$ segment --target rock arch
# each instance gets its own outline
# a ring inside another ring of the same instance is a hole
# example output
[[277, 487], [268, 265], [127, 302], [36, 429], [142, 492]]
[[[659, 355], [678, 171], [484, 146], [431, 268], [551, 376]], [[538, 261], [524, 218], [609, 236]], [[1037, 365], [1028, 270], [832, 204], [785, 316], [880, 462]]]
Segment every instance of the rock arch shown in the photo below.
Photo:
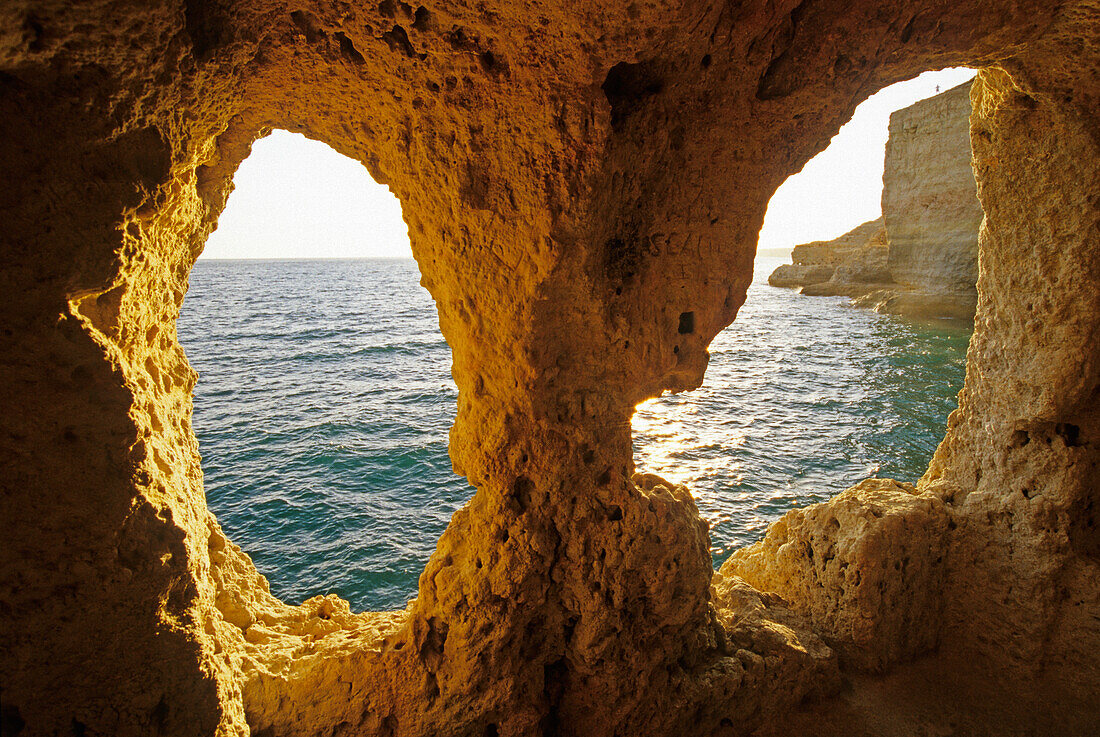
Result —
[[[1097, 526], [1100, 281], [1096, 214], [1100, 29], [1095, 2], [795, 2], [544, 6], [382, 3], [366, 6], [186, 1], [134, 7], [9, 4], [0, 54], [0, 157], [9, 169], [2, 276], [5, 295], [2, 340], [4, 428], [3, 669], [5, 730], [30, 734], [506, 734], [747, 733], [805, 697], [834, 692], [839, 671], [882, 670], [938, 647], [1039, 695], [1038, 729], [1088, 724], [1100, 684]], [[173, 324], [192, 263], [226, 199], [231, 175], [257, 135], [271, 126], [301, 131], [362, 162], [402, 199], [424, 284], [435, 297], [461, 395], [450, 455], [479, 492], [453, 519], [420, 580], [418, 600], [406, 611], [352, 616], [334, 597], [291, 607], [277, 601], [205, 508], [190, 417], [191, 372], [175, 339]], [[918, 489], [875, 483], [783, 521], [713, 579], [704, 530], [688, 494], [653, 477], [632, 477], [629, 418], [635, 403], [660, 391], [699, 385], [710, 339], [734, 318], [749, 282], [756, 237], [770, 193], [824, 145], [861, 99], [890, 82], [948, 64], [980, 67], [971, 132], [983, 209], [979, 308], [966, 385], [946, 438]], [[839, 567], [882, 584], [861, 590]]]

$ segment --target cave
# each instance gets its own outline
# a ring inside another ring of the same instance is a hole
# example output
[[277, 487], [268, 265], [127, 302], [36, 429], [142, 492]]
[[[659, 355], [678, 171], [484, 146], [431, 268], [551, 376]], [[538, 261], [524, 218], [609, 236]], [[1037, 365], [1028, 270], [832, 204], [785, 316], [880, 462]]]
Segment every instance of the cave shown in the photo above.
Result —
[[[5, 161], [3, 279], [3, 524], [0, 656], [4, 735], [327, 735], [1088, 734], [1100, 719], [1100, 498], [1100, 207], [1100, 12], [1095, 1], [779, 2], [537, 6], [500, 2], [435, 5], [186, 1], [127, 6], [16, 2], [5, 7], [0, 72], [0, 160]], [[334, 595], [291, 606], [273, 597], [251, 563], [206, 507], [190, 410], [195, 376], [178, 345], [175, 324], [192, 266], [225, 204], [233, 174], [255, 140], [274, 127], [301, 132], [360, 162], [401, 199], [422, 281], [435, 301], [459, 392], [449, 457], [477, 492], [450, 520], [405, 610], [356, 614]], [[639, 401], [701, 384], [710, 342], [742, 306], [766, 204], [779, 184], [825, 146], [861, 100], [888, 84], [945, 66], [973, 66], [972, 161], [982, 206], [977, 309], [964, 389], [931, 465], [916, 485], [874, 479], [774, 523], [760, 543], [736, 552], [715, 574], [690, 489], [633, 470], [629, 418]]]

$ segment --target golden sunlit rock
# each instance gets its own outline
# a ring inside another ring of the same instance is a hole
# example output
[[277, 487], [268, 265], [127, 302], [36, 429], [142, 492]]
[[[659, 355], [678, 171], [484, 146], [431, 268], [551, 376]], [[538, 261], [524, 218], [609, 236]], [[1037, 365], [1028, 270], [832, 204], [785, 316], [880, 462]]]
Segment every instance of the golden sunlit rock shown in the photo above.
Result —
[[[4, 164], [0, 413], [4, 542], [0, 549], [0, 665], [4, 735], [731, 735], [778, 728], [807, 697], [830, 713], [796, 734], [859, 734], [882, 681], [857, 669], [920, 668], [905, 692], [934, 702], [947, 683], [991, 684], [1008, 706], [977, 725], [983, 734], [1087, 734], [1100, 718], [1100, 540], [1099, 536], [1100, 214], [1100, 18], [1095, 0], [670, 3], [372, 3], [191, 0], [124, 4], [8, 1], [0, 9], [0, 160]], [[460, 394], [449, 453], [478, 492], [453, 518], [419, 580], [418, 596], [404, 612], [354, 614], [335, 596], [283, 604], [207, 510], [190, 410], [194, 378], [174, 331], [190, 270], [229, 195], [232, 175], [257, 138], [275, 127], [304, 133], [361, 162], [401, 199], [423, 284], [434, 296]], [[778, 185], [824, 147], [861, 101], [878, 89], [931, 68], [977, 66], [971, 136], [982, 208], [977, 316], [965, 387], [943, 443], [918, 489], [876, 480], [779, 522], [766, 538], [714, 575], [706, 530], [688, 490], [650, 475], [633, 477], [629, 416], [640, 400], [701, 384], [709, 343], [743, 304], [765, 206]], [[960, 689], [940, 712], [906, 711], [898, 733], [944, 733], [985, 698]]]

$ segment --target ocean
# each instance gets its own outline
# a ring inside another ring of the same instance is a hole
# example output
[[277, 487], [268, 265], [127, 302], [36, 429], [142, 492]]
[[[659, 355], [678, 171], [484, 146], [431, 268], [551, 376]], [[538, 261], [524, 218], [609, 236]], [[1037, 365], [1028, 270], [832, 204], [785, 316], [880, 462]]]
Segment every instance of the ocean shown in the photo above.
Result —
[[[450, 375], [450, 351], [439, 332], [435, 308], [412, 260], [198, 261], [178, 322], [180, 340], [199, 376], [194, 399], [194, 427], [199, 441], [208, 503], [231, 539], [249, 553], [277, 596], [294, 604], [316, 594], [335, 593], [350, 601], [354, 611], [402, 608], [415, 594], [418, 577], [453, 512], [475, 491], [451, 470], [446, 444], [458, 394]], [[941, 438], [963, 380], [970, 326], [913, 321], [848, 307], [846, 298], [813, 298], [767, 285], [766, 276], [785, 258], [760, 257], [746, 303], [734, 324], [714, 340], [705, 384], [697, 391], [650, 400], [639, 407], [633, 422], [636, 467], [688, 485], [709, 524], [714, 561], [719, 565], [732, 550], [759, 540], [768, 524], [790, 509], [823, 500], [872, 475], [916, 482]]]

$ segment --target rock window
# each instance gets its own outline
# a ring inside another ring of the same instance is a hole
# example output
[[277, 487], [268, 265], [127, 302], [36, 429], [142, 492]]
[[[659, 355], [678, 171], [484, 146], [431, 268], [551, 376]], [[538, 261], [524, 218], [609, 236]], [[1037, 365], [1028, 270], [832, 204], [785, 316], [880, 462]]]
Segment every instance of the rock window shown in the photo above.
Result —
[[[975, 298], [977, 231], [983, 214], [975, 196], [968, 135], [970, 69], [931, 73], [886, 89], [865, 102], [827, 148], [774, 194], [760, 238], [754, 283], [735, 322], [714, 340], [704, 386], [694, 392], [665, 396], [640, 405], [633, 420], [636, 466], [688, 485], [711, 528], [712, 555], [718, 565], [735, 549], [756, 542], [769, 524], [789, 509], [825, 500], [865, 478], [880, 475], [914, 483], [928, 465], [962, 385]], [[691, 332], [692, 313], [680, 316], [679, 333]], [[883, 194], [884, 148], [886, 155], [886, 190]], [[893, 235], [888, 240], [883, 210]]]
[[250, 554], [278, 597], [295, 603], [315, 594], [337, 593], [358, 610], [400, 609], [416, 592], [416, 579], [452, 513], [469, 495], [463, 480], [452, 474], [446, 439], [453, 418], [456, 391], [450, 375], [450, 351], [439, 333], [434, 303], [421, 286], [397, 199], [370, 178], [363, 166], [299, 135], [278, 131], [257, 142], [235, 177], [235, 189], [203, 256], [196, 264], [178, 323], [180, 338], [199, 377], [194, 396], [194, 425], [200, 446], [208, 503], [231, 538]]

